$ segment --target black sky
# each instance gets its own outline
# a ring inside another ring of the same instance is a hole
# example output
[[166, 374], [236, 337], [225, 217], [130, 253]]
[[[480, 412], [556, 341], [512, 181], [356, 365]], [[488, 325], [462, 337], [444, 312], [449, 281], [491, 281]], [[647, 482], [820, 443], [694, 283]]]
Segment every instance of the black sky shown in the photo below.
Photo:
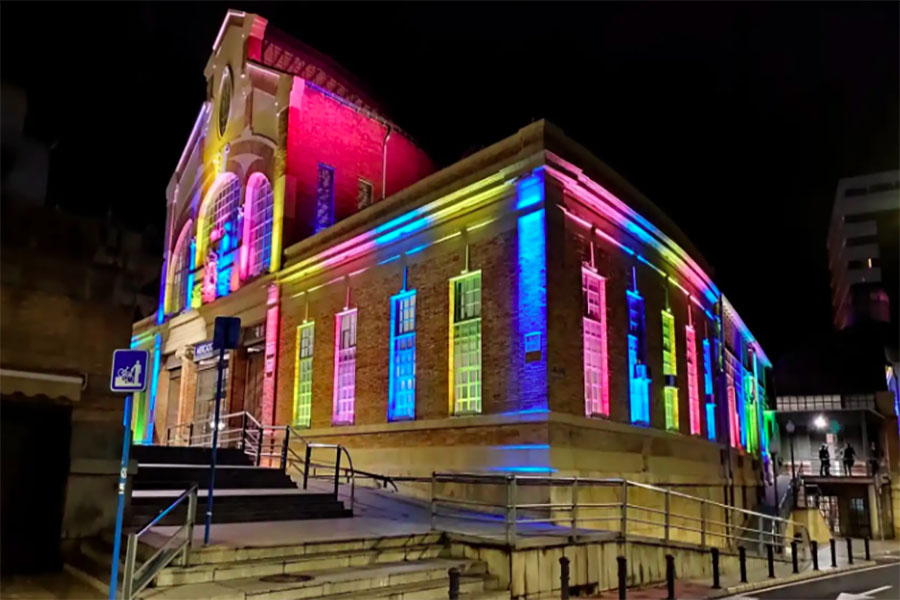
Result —
[[537, 4], [159, 3], [2, 3], [1, 77], [25, 88], [29, 95], [28, 131], [56, 144], [51, 171], [51, 200], [81, 212], [113, 213], [136, 226], [154, 225], [161, 232], [164, 213], [164, 190], [206, 92], [202, 70], [227, 7], [259, 12], [277, 26], [336, 59], [356, 75], [381, 99], [390, 117], [412, 134], [442, 167], [470, 151], [503, 138], [538, 117], [551, 120], [631, 181], [675, 220], [716, 269], [716, 280], [773, 358], [796, 343], [831, 328], [825, 238], [837, 178], [898, 167], [899, 97], [898, 3], [721, 3]]

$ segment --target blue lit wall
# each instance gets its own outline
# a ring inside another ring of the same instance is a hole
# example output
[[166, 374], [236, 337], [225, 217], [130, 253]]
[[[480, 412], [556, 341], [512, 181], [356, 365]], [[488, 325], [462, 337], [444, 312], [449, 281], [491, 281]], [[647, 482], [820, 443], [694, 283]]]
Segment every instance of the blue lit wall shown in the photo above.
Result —
[[[514, 364], [509, 373], [516, 378], [516, 386], [519, 391], [518, 408], [525, 411], [547, 409], [547, 362], [546, 358], [547, 338], [546, 303], [546, 248], [543, 169], [538, 169], [531, 176], [521, 179], [517, 184], [517, 210], [530, 211], [518, 218], [517, 237], [517, 331], [520, 351], [517, 358], [521, 366]], [[536, 345], [539, 338], [539, 351], [526, 352], [526, 336]]]
[[636, 424], [649, 425], [650, 421], [649, 408], [649, 390], [650, 380], [646, 375], [646, 363], [644, 355], [645, 315], [643, 298], [636, 292], [629, 290], [627, 294], [629, 321], [628, 348], [628, 356], [630, 387], [630, 401], [631, 421]]

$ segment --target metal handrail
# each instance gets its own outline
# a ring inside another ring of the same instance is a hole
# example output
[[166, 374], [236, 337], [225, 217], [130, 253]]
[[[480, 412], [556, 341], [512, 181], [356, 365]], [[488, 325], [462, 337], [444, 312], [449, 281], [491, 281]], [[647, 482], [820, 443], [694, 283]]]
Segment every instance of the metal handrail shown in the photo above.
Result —
[[[166, 567], [180, 554], [179, 566], [188, 567], [196, 513], [198, 485], [194, 484], [186, 490], [167, 507], [136, 532], [128, 535], [125, 563], [123, 571], [122, 596], [125, 600], [132, 600]], [[149, 559], [136, 568], [138, 539], [186, 499], [188, 499], [187, 513], [185, 523], [164, 542]], [[177, 539], [183, 531], [186, 535], [178, 544], [170, 548], [172, 541]]]
[[[700, 546], [706, 546], [708, 538], [721, 539], [727, 545], [743, 541], [762, 544], [767, 542], [784, 549], [788, 541], [786, 533], [789, 526], [808, 543], [810, 538], [806, 527], [791, 520], [725, 504], [653, 485], [619, 478], [590, 478], [471, 473], [435, 473], [431, 477], [431, 512], [433, 529], [441, 507], [478, 507], [503, 510], [507, 543], [514, 544], [518, 535], [517, 524], [569, 522], [570, 528], [558, 530], [558, 534], [577, 539], [579, 522], [620, 520], [619, 532], [622, 539], [626, 539], [629, 522], [662, 528], [665, 540], [669, 541], [671, 529], [700, 533]], [[501, 485], [506, 488], [506, 503], [488, 502], [464, 498], [442, 497], [437, 494], [437, 486], [442, 483]], [[572, 489], [570, 502], [520, 503], [517, 498], [518, 486], [563, 486]], [[607, 487], [621, 490], [621, 497], [617, 502], [591, 503], [578, 503], [577, 490], [591, 486]], [[664, 509], [657, 506], [643, 506], [628, 499], [628, 488], [645, 490], [662, 495], [664, 499]], [[672, 512], [670, 504], [672, 497], [698, 503], [700, 516]], [[724, 522], [709, 518], [710, 508], [745, 516], [741, 524]], [[616, 516], [577, 516], [578, 509], [608, 508], [620, 514]], [[548, 511], [547, 517], [541, 519], [534, 511]], [[649, 520], [653, 515], [662, 516], [663, 521]], [[518, 511], [533, 513], [524, 519]], [[554, 512], [569, 513], [566, 517], [557, 516]], [[541, 531], [539, 535], [553, 535], [554, 532]], [[631, 512], [649, 516], [640, 518]], [[747, 526], [756, 521], [759, 526]]]

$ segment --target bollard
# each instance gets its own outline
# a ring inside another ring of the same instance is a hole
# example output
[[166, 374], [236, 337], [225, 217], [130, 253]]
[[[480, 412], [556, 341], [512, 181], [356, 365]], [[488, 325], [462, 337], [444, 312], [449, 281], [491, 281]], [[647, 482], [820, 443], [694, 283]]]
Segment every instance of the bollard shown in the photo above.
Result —
[[569, 569], [569, 565], [570, 561], [567, 557], [563, 556], [559, 558], [560, 568], [560, 584], [561, 594], [560, 596], [562, 600], [569, 600], [570, 597], [569, 592], [569, 580], [570, 576]]
[[746, 551], [745, 547], [741, 546], [739, 548], [739, 556], [740, 578], [740, 583], [747, 583], [746, 558]]
[[836, 551], [836, 542], [834, 538], [829, 539], [830, 546], [831, 558], [831, 568], [837, 568]]
[[667, 553], [666, 558], [666, 568], [667, 590], [667, 600], [675, 600], [675, 560], [673, 555]]
[[459, 600], [460, 594], [460, 572], [458, 568], [454, 567], [449, 569], [448, 573], [449, 577], [449, 589], [448, 596], [450, 600]]
[[626, 600], [626, 585], [627, 563], [626, 557], [622, 556], [617, 556], [618, 570], [618, 582], [619, 600]]
[[712, 558], [713, 584], [712, 589], [720, 589], [719, 557], [719, 549], [715, 547], [711, 548]]
[[853, 564], [852, 543], [852, 538], [848, 537], [846, 540], [848, 556], [848, 564]]
[[795, 574], [799, 573], [798, 558], [798, 545], [796, 540], [791, 540], [792, 565], [792, 572]]
[[775, 578], [774, 565], [774, 548], [772, 544], [767, 544], [767, 553], [768, 575], [769, 578]]
[[819, 570], [818, 559], [818, 542], [815, 540], [810, 540], [810, 544], [812, 559], [812, 564], [814, 572]]
[[867, 561], [871, 560], [870, 549], [870, 541], [868, 537], [867, 537], [865, 538], [864, 539], [864, 544], [865, 560]]

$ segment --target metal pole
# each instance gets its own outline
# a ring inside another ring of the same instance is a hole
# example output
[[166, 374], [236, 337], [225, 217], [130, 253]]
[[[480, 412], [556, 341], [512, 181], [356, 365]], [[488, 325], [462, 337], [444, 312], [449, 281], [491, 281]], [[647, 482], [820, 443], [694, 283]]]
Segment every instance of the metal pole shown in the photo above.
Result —
[[[133, 579], [136, 559], [137, 545], [137, 536], [134, 534], [129, 534], [127, 539], [126, 558], [123, 575], [122, 596], [125, 600], [131, 600], [133, 596], [132, 592], [134, 583]], [[111, 594], [116, 591], [111, 587]]]
[[712, 589], [720, 589], [719, 555], [719, 549], [716, 547], [711, 548], [712, 560], [713, 580], [713, 584]]
[[436, 474], [433, 470], [431, 478], [431, 491], [430, 514], [430, 530], [434, 532], [436, 525], [436, 491], [437, 487]]
[[123, 441], [118, 488], [117, 512], [114, 539], [114, 544], [111, 569], [109, 591], [109, 600], [115, 600], [118, 586], [118, 572], [124, 514], [124, 508], [130, 447], [131, 443], [132, 395], [125, 396], [124, 419], [125, 429], [123, 433]]
[[568, 558], [564, 556], [559, 558], [560, 568], [560, 589], [561, 591], [560, 596], [561, 600], [569, 600], [570, 596], [569, 592], [570, 568], [570, 562]]
[[334, 479], [334, 494], [337, 499], [339, 489], [340, 475], [341, 450], [339, 445], [336, 449], [336, 459]]
[[261, 464], [263, 443], [264, 432], [265, 432], [264, 428], [260, 427], [258, 433], [257, 447], [256, 466], [260, 466]]
[[204, 545], [208, 545], [213, 512], [213, 506], [215, 473], [217, 454], [218, 436], [220, 413], [220, 404], [222, 392], [224, 357], [226, 348], [222, 347], [219, 352], [217, 384], [214, 411], [214, 415], [213, 432], [211, 446], [210, 468], [206, 515], [204, 535]]
[[798, 545], [796, 539], [791, 541], [792, 565], [792, 572], [795, 574], [799, 573], [798, 558]]
[[819, 570], [818, 559], [818, 542], [815, 540], [810, 540], [810, 545], [812, 557], [812, 563], [814, 572]]
[[665, 499], [665, 505], [664, 518], [665, 522], [664, 527], [664, 538], [667, 543], [670, 538], [670, 490], [666, 488], [664, 497]]
[[831, 564], [832, 568], [837, 568], [836, 551], [836, 542], [834, 538], [829, 539], [831, 555]]
[[281, 468], [282, 472], [287, 472], [287, 466], [289, 445], [290, 429], [289, 427], [285, 427], [284, 431], [285, 431], [282, 451], [282, 455]]
[[848, 556], [848, 564], [853, 564], [852, 542], [852, 538], [848, 537], [847, 536], [846, 540]]
[[449, 600], [459, 600], [460, 594], [460, 572], [458, 568], [454, 567], [449, 569], [448, 573], [449, 579], [449, 589], [448, 596]]
[[795, 462], [794, 455], [794, 435], [792, 432], [789, 436], [791, 459], [792, 484], [793, 485], [796, 480]]
[[701, 546], [706, 546], [706, 530], [707, 514], [708, 506], [705, 501], [701, 501]]
[[517, 483], [516, 476], [513, 475], [508, 476], [508, 500], [510, 507], [509, 515], [510, 523], [511, 545], [515, 545], [517, 537]]
[[191, 446], [192, 444], [193, 433], [194, 425], [192, 421], [189, 425], [189, 429], [188, 444], [186, 445]]
[[870, 547], [870, 541], [868, 537], [866, 537], [865, 539], [864, 537], [864, 542], [865, 560], [867, 561], [871, 560]]
[[311, 447], [308, 445], [306, 445], [305, 450], [305, 456], [303, 476], [303, 489], [307, 489], [308, 483], [309, 469], [311, 457]]
[[186, 522], [187, 526], [186, 529], [187, 543], [184, 550], [181, 566], [186, 567], [189, 565], [190, 552], [193, 544], [193, 533], [196, 516], [198, 489], [194, 487], [188, 499], [187, 517]]
[[245, 411], [242, 415], [242, 423], [241, 442], [240, 447], [242, 452], [245, 451], [246, 444], [247, 422], [247, 414]]
[[774, 548], [772, 544], [766, 545], [767, 551], [768, 577], [771, 578], [775, 578], [774, 567]]
[[741, 583], [747, 583], [746, 558], [746, 550], [744, 546], [739, 546], [739, 556], [740, 578]]
[[619, 600], [626, 600], [627, 588], [626, 589], [627, 567], [627, 560], [625, 556], [617, 556], [618, 570], [618, 594]]
[[621, 536], [624, 541], [626, 539], [627, 527], [627, 516], [628, 494], [628, 483], [626, 479], [622, 483], [622, 505], [621, 528]]
[[576, 476], [573, 482], [572, 489], [571, 529], [571, 537], [573, 542], [575, 542], [577, 537], [577, 512], [578, 490], [578, 480]]

